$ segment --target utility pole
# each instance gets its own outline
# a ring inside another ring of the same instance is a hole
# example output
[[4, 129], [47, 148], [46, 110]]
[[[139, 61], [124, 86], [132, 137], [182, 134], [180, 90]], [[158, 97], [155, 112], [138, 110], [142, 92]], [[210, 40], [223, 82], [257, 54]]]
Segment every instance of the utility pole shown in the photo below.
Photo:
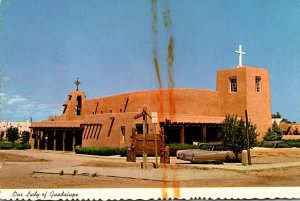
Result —
[[247, 151], [248, 165], [251, 165], [251, 161], [250, 146], [250, 142], [248, 128], [248, 117], [247, 110], [245, 110], [246, 125], [246, 129], [247, 141]]

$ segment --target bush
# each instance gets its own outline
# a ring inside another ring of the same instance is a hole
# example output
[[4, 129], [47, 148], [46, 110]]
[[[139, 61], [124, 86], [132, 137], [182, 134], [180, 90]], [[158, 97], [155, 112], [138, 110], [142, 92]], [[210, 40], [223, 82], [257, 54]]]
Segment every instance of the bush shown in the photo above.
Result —
[[292, 147], [296, 147], [300, 148], [300, 139], [296, 140], [282, 140], [284, 141]]
[[268, 141], [278, 141], [282, 140], [283, 131], [280, 128], [277, 124], [275, 120], [274, 123], [273, 122], [272, 127], [268, 128], [268, 129], [264, 137], [263, 136], [263, 140]]
[[0, 149], [5, 150], [9, 149], [13, 149], [15, 146], [15, 144], [13, 143], [9, 143], [1, 142], [0, 145]]
[[169, 146], [170, 150], [170, 156], [176, 156], [177, 149], [178, 150], [194, 149], [198, 149], [200, 147], [197, 145], [183, 144], [175, 143], [174, 144], [170, 144], [166, 145]]
[[21, 150], [26, 149], [30, 149], [31, 147], [32, 146], [28, 143], [21, 144], [17, 143], [7, 143], [3, 142], [1, 143], [0, 144], [0, 151], [1, 149], [3, 150], [14, 149]]
[[16, 144], [15, 149], [19, 150], [30, 149], [31, 149], [31, 145], [28, 143], [23, 143], [19, 144]]
[[75, 149], [75, 153], [78, 154], [96, 155], [103, 156], [108, 156], [117, 155], [126, 156], [127, 152], [127, 149], [123, 147], [124, 148], [112, 147], [76, 147]]

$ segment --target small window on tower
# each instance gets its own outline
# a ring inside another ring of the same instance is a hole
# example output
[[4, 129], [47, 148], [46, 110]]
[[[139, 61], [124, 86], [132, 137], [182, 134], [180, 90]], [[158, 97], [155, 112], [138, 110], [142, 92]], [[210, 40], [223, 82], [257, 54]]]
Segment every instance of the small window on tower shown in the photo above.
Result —
[[230, 92], [237, 92], [237, 77], [233, 76], [235, 77], [230, 77]]
[[255, 79], [255, 86], [256, 92], [261, 92], [261, 77], [260, 76], [256, 76]]
[[81, 96], [77, 96], [76, 105], [76, 115], [81, 115], [81, 110], [82, 104], [81, 106], [82, 102], [82, 97]]

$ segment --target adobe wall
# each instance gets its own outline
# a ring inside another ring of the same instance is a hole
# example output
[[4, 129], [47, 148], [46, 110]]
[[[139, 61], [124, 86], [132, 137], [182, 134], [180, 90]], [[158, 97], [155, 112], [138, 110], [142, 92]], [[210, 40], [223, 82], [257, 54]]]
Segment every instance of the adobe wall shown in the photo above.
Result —
[[[89, 146], [94, 147], [120, 147], [129, 146], [131, 143], [131, 139], [130, 137], [132, 133], [132, 128], [135, 128], [136, 124], [142, 124], [142, 118], [134, 119], [134, 117], [137, 113], [128, 112], [130, 113], [108, 113], [100, 115], [99, 114], [95, 115], [87, 115], [84, 120], [85, 124], [102, 124], [99, 137], [97, 140], [97, 136], [90, 135], [87, 139], [87, 136], [83, 136], [82, 146], [85, 147]], [[149, 118], [148, 125], [149, 123], [149, 134], [154, 133], [154, 127]], [[125, 128], [125, 135], [123, 139], [123, 137], [121, 128], [123, 127]], [[112, 118], [114, 118], [113, 125], [112, 122]], [[111, 126], [111, 131], [109, 130]]]
[[[163, 118], [161, 114], [167, 113], [176, 114], [195, 114], [203, 116], [220, 116], [219, 103], [219, 98], [218, 93], [214, 91], [194, 89], [163, 89], [159, 90], [151, 90], [128, 93], [105, 97], [92, 99], [85, 101], [83, 109], [83, 114], [86, 115], [90, 114], [119, 113], [129, 112], [133, 112], [137, 113], [141, 111], [144, 106], [146, 106], [149, 112], [159, 112], [160, 121], [162, 117]], [[127, 101], [127, 107], [125, 106]]]

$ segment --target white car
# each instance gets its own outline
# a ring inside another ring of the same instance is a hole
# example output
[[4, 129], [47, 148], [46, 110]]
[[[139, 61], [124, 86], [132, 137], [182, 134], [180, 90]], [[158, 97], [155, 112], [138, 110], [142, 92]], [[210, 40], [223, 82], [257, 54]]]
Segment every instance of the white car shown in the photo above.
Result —
[[[191, 161], [191, 163], [222, 163], [228, 161], [235, 161], [235, 155], [232, 151], [228, 150], [226, 150], [222, 144], [217, 144], [210, 143], [206, 144], [201, 144], [198, 149], [178, 150], [175, 156], [179, 159], [187, 161]], [[241, 155], [240, 153], [238, 159], [241, 160]]]

